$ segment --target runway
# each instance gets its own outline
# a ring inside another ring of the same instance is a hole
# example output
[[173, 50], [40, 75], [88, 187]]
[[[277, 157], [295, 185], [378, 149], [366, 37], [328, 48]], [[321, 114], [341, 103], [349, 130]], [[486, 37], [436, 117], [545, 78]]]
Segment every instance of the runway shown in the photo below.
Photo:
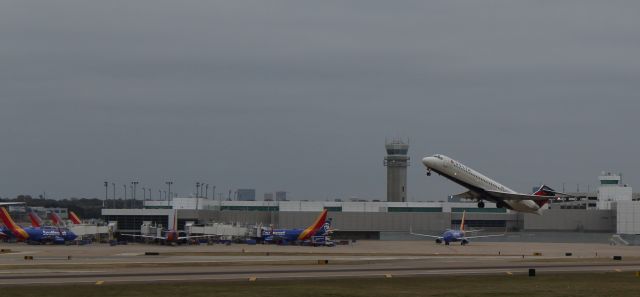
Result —
[[[95, 245], [83, 250], [78, 247], [62, 247], [14, 245], [15, 252], [0, 255], [0, 285], [83, 283], [98, 283], [163, 282], [291, 279], [379, 277], [394, 277], [436, 275], [514, 274], [527, 273], [528, 269], [535, 268], [539, 274], [565, 272], [640, 271], [640, 261], [636, 248], [589, 245], [574, 246], [532, 245], [524, 243], [518, 245], [480, 244], [473, 248], [426, 245], [420, 250], [413, 250], [415, 243], [392, 242], [388, 243], [372, 242], [362, 242], [358, 246], [339, 249], [322, 248], [238, 245], [234, 247], [209, 247], [205, 246], [165, 247], [138, 245], [112, 248], [105, 245]], [[530, 252], [520, 255], [502, 253], [533, 247], [542, 256], [535, 256]], [[579, 256], [568, 256], [557, 251], [573, 248]], [[610, 258], [611, 254], [624, 254], [624, 261], [617, 261]], [[144, 256], [145, 250], [155, 250], [160, 255]], [[34, 260], [23, 260], [26, 254], [33, 255]], [[391, 247], [405, 247], [396, 249], [383, 249], [385, 244]], [[599, 250], [599, 256], [595, 257], [591, 249]], [[69, 258], [61, 254], [71, 254]]]
[[393, 277], [427, 275], [458, 275], [481, 274], [510, 274], [527, 273], [529, 268], [535, 268], [538, 274], [553, 272], [561, 272], [640, 271], [640, 263], [622, 263], [618, 264], [586, 264], [582, 265], [570, 264], [536, 265], [515, 265], [474, 267], [470, 268], [458, 267], [398, 267], [390, 263], [385, 267], [364, 267], [342, 266], [332, 267], [328, 265], [322, 268], [305, 266], [299, 266], [276, 269], [269, 267], [247, 267], [240, 269], [227, 267], [205, 268], [194, 269], [190, 268], [174, 268], [159, 272], [131, 270], [126, 272], [116, 271], [70, 271], [58, 270], [0, 275], [0, 285], [31, 284], [91, 283], [98, 282], [118, 283], [141, 282], [188, 281], [204, 280], [211, 281], [262, 279], [282, 279], [360, 277]]

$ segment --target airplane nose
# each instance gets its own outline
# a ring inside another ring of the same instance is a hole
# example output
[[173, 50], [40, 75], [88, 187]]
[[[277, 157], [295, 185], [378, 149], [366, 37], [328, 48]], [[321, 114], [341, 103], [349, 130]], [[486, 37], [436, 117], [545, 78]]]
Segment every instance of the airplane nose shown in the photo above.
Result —
[[426, 157], [422, 159], [422, 163], [428, 168], [432, 168], [436, 166], [437, 164], [438, 159], [434, 157]]

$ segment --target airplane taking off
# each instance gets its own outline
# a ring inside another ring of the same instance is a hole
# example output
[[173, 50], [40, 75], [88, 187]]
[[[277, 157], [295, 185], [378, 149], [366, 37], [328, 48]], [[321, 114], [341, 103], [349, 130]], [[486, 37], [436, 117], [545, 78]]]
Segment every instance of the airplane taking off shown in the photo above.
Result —
[[516, 192], [455, 160], [441, 154], [438, 154], [421, 159], [427, 170], [427, 175], [430, 176], [433, 171], [458, 184], [468, 189], [469, 191], [456, 195], [465, 199], [474, 200], [478, 201], [478, 208], [484, 208], [484, 200], [494, 202], [498, 208], [507, 208], [515, 211], [538, 214], [542, 213], [542, 207], [552, 199], [558, 199], [557, 195], [569, 196], [566, 194], [558, 192], [543, 184], [537, 191], [530, 195], [520, 193]]
[[463, 212], [463, 214], [459, 230], [453, 230], [449, 229], [444, 232], [441, 236], [416, 233], [413, 233], [410, 228], [410, 234], [413, 235], [426, 237], [435, 238], [435, 242], [439, 244], [444, 242], [445, 245], [449, 245], [451, 241], [452, 242], [461, 242], [461, 245], [465, 245], [469, 243], [469, 239], [482, 238], [491, 237], [504, 236], [505, 234], [486, 235], [474, 236], [467, 236], [464, 234], [468, 233], [481, 231], [479, 230], [475, 230], [465, 231], [464, 228], [465, 220], [465, 216], [466, 212]]

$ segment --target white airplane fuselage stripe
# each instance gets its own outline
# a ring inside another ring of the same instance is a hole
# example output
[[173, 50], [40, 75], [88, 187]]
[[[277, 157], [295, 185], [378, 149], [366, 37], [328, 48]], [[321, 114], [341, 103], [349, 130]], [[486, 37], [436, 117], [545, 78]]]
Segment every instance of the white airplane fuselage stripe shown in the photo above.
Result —
[[[480, 196], [485, 195], [485, 199], [493, 202], [497, 202], [497, 198], [488, 196], [480, 192], [485, 190], [516, 194], [517, 192], [455, 160], [443, 155], [436, 155], [431, 157], [425, 158], [430, 160], [424, 162], [426, 167], [435, 171]], [[514, 210], [524, 212], [535, 213], [539, 213], [540, 208], [533, 200], [500, 200]]]

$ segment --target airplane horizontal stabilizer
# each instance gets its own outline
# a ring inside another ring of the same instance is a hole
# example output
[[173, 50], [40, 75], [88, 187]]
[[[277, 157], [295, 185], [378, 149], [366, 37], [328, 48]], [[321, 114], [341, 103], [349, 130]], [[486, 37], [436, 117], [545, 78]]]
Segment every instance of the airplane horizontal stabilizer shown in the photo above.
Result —
[[465, 235], [464, 239], [470, 239], [479, 238], [494, 237], [505, 236], [505, 234], [495, 234], [493, 235], [486, 235], [474, 236], [466, 237]]
[[416, 233], [410, 232], [411, 235], [420, 236], [434, 238], [442, 238], [442, 236], [431, 235], [425, 234]]

